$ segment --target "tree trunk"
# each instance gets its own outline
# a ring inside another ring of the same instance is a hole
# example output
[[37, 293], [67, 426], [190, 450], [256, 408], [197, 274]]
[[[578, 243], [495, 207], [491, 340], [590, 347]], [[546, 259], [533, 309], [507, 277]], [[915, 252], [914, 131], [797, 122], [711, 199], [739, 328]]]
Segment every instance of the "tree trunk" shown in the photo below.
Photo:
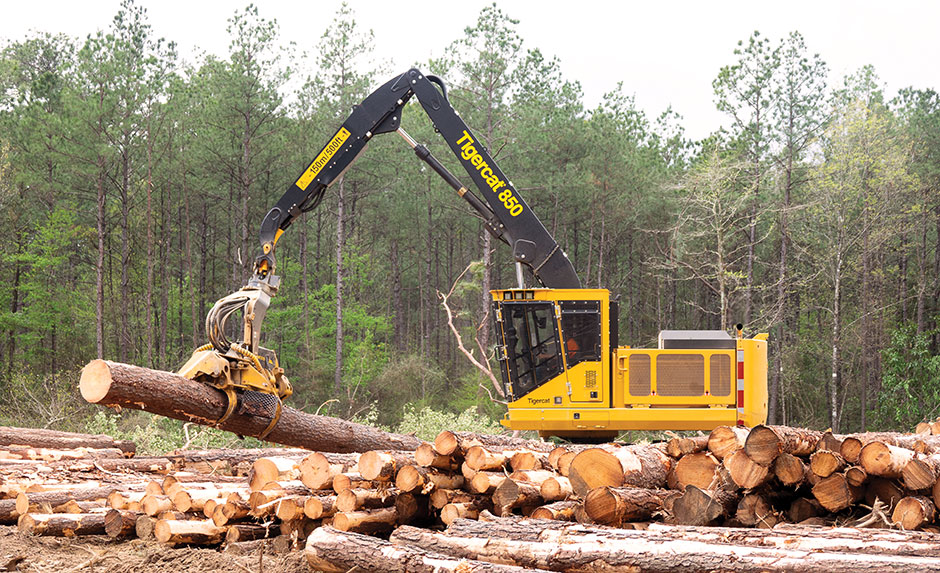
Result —
[[334, 375], [334, 394], [340, 395], [342, 387], [344, 333], [343, 332], [343, 303], [344, 255], [343, 250], [345, 242], [344, 214], [345, 200], [345, 178], [341, 176], [337, 185], [338, 193], [338, 205], [336, 239], [336, 273], [335, 277], [336, 293], [336, 332], [335, 336], [336, 356]]
[[[241, 435], [258, 436], [265, 430], [271, 420], [266, 416], [257, 416], [240, 408], [223, 424], [217, 426], [216, 422], [225, 412], [227, 400], [222, 392], [207, 385], [169, 373], [95, 359], [83, 369], [80, 385], [82, 396], [89, 402], [109, 406], [138, 409], [203, 425], [212, 426]], [[388, 433], [369, 427], [339, 419], [307, 414], [284, 406], [279, 420], [266, 439], [271, 442], [313, 450], [351, 452], [376, 449], [413, 450], [422, 442], [415, 437]]]

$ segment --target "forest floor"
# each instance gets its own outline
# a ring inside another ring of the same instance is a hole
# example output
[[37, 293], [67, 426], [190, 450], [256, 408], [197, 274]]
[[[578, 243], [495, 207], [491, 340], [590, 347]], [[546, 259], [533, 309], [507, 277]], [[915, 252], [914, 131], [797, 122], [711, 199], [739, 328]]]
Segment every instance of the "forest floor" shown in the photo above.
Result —
[[170, 547], [155, 540], [115, 540], [106, 536], [56, 537], [39, 537], [21, 533], [16, 526], [0, 526], [0, 571], [15, 571], [35, 573], [68, 573], [75, 572], [104, 573], [160, 573], [173, 572], [204, 573], [223, 571], [229, 573], [311, 573], [302, 551], [293, 551], [279, 555], [271, 553], [244, 555], [233, 555], [220, 550], [195, 547]]

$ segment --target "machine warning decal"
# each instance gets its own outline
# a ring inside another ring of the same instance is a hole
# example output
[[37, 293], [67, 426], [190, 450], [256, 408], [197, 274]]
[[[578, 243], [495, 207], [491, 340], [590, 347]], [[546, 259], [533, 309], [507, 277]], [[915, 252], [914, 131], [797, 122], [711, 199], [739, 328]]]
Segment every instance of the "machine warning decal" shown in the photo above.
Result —
[[305, 191], [309, 185], [340, 148], [350, 135], [350, 133], [345, 127], [341, 127], [338, 131], [301, 176], [295, 184], [300, 189]]

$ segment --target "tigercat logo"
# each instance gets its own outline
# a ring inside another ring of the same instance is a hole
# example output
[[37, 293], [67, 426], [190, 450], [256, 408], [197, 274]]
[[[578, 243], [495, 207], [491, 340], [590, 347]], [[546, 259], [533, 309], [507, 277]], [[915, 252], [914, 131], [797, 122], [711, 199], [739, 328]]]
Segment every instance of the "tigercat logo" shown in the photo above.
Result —
[[534, 405], [547, 404], [551, 401], [547, 398], [538, 398], [540, 399], [532, 398], [528, 398], [530, 405]]
[[350, 133], [345, 127], [341, 127], [298, 180], [295, 185], [302, 190], [306, 191], [306, 189], [322, 169], [342, 146], [344, 142], [348, 139]]
[[519, 215], [523, 210], [523, 206], [515, 196], [511, 187], [507, 186], [506, 182], [496, 175], [492, 168], [474, 146], [475, 140], [465, 129], [463, 135], [456, 143], [461, 149], [460, 157], [473, 166], [485, 180], [487, 184], [513, 217]]

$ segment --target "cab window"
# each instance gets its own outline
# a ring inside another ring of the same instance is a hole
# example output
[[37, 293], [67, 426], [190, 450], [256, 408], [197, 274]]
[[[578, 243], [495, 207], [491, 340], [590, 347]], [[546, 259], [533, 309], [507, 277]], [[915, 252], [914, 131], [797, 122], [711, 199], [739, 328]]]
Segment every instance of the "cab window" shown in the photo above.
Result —
[[503, 331], [503, 344], [505, 348], [505, 367], [511, 384], [513, 396], [517, 398], [530, 392], [560, 373], [562, 369], [562, 361], [559, 340], [552, 303], [548, 302], [530, 302], [522, 303], [502, 303]]
[[560, 303], [562, 312], [561, 325], [564, 344], [564, 351], [568, 367], [587, 361], [597, 361], [601, 359], [600, 353], [601, 341], [601, 319], [599, 301], [564, 301]]

